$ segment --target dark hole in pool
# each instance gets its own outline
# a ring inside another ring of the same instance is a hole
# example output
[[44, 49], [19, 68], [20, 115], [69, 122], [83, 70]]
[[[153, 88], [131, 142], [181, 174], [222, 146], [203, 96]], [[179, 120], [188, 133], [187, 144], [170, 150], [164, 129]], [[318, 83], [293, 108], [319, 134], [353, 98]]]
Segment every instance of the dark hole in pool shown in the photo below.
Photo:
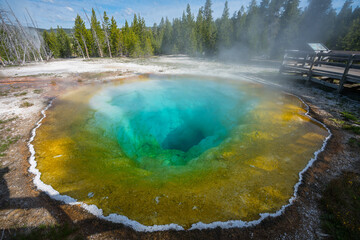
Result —
[[169, 133], [164, 140], [160, 146], [164, 149], [174, 149], [186, 152], [194, 146], [200, 143], [206, 137], [202, 129], [196, 126], [180, 126]]

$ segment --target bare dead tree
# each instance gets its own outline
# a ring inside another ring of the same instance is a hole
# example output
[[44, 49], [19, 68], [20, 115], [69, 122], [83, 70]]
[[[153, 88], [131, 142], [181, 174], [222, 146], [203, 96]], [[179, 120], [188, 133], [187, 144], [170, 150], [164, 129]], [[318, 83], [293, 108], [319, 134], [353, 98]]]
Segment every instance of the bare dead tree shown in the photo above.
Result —
[[0, 61], [3, 67], [4, 65], [5, 67], [5, 63], [3, 61], [1, 55], [0, 57]]
[[85, 47], [87, 58], [90, 59], [89, 54], [86, 43], [84, 36], [81, 34], [81, 36], [83, 43]]
[[22, 25], [19, 20], [16, 16], [14, 12], [8, 2], [6, 1], [7, 4], [9, 9], [13, 16], [15, 20], [16, 21], [19, 28], [24, 37], [23, 38], [27, 49], [28, 47], [29, 49], [29, 50], [32, 54], [35, 61], [39, 61], [38, 60], [34, 52], [34, 50], [37, 50], [39, 54], [39, 51], [34, 44], [29, 40], [30, 38]]
[[5, 46], [5, 48], [12, 49], [15, 55], [15, 60], [18, 62], [20, 62], [20, 56], [16, 48], [16, 41], [13, 40], [14, 36], [13, 37], [13, 32], [9, 28], [7, 25], [3, 16], [5, 13], [4, 11], [0, 11], [0, 17], [2, 25], [3, 30], [5, 33], [5, 38], [9, 39], [8, 40], [8, 45]]
[[[25, 23], [26, 21], [26, 25], [28, 32], [27, 30], [28, 35], [27, 33], [27, 39], [30, 44], [33, 48], [34, 49], [35, 49], [38, 54], [38, 56], [41, 62], [42, 61], [43, 61], [41, 54], [40, 47], [39, 48], [37, 47], [35, 42], [30, 40], [33, 40], [33, 37], [31, 33], [30, 32], [30, 27], [28, 21], [26, 17], [26, 15], [24, 15]], [[33, 53], [34, 54], [35, 54], [34, 50]]]
[[[81, 53], [83, 57], [84, 60], [85, 58], [85, 56], [80, 44], [78, 40], [74, 35], [74, 33], [73, 35], [72, 33], [73, 39], [75, 39], [77, 45], [79, 50], [80, 50]], [[86, 45], [85, 46], [86, 48]]]
[[[34, 21], [27, 8], [25, 8], [26, 11], [31, 21], [32, 25], [36, 32], [36, 35], [40, 44], [40, 49], [41, 47], [45, 55], [47, 60], [49, 59], [47, 52], [45, 48], [44, 44], [41, 44], [41, 39], [43, 38], [41, 38], [37, 29], [38, 29], [38, 27], [35, 21]], [[42, 61], [41, 55], [40, 53], [40, 57]]]
[[100, 57], [103, 57], [102, 49], [98, 38], [97, 35], [96, 31], [93, 27], [89, 18], [84, 8], [83, 9], [83, 10], [90, 25], [90, 27], [92, 31], [93, 37], [94, 37], [98, 47]]
[[14, 63], [23, 64], [27, 61], [43, 61], [43, 57], [46, 57], [47, 61], [50, 57], [48, 52], [45, 48], [44, 40], [38, 30], [38, 26], [32, 17], [27, 9], [26, 10], [28, 16], [24, 15], [26, 24], [27, 25], [23, 25], [15, 14], [8, 2], [5, 0], [8, 7], [6, 11], [0, 8], [0, 49], [2, 49], [1, 64], [12, 64]]
[[1, 45], [4, 51], [7, 61], [8, 63], [10, 60], [10, 55], [8, 53], [5, 42], [6, 42], [6, 39], [3, 38], [1, 42], [2, 44]]
[[[9, 16], [7, 15], [5, 15], [7, 21], [9, 25], [9, 28], [11, 32], [14, 37], [15, 45], [19, 52], [19, 57], [21, 53], [22, 50], [25, 54], [25, 55], [29, 53], [27, 53], [27, 48], [25, 43], [23, 37], [21, 37], [21, 34], [18, 28], [12, 22]], [[25, 62], [25, 58], [23, 58], [23, 59], [21, 62], [23, 65]], [[30, 58], [31, 57], [27, 58], [30, 59]], [[20, 60], [20, 58], [18, 59]], [[20, 63], [20, 61], [18, 62]]]
[[105, 33], [105, 36], [108, 48], [110, 58], [112, 58], [111, 47], [110, 48], [109, 36], [107, 26], [105, 26], [105, 22], [104, 22], [101, 14], [99, 10], [98, 9], [97, 7], [98, 14], [100, 15], [100, 19]]

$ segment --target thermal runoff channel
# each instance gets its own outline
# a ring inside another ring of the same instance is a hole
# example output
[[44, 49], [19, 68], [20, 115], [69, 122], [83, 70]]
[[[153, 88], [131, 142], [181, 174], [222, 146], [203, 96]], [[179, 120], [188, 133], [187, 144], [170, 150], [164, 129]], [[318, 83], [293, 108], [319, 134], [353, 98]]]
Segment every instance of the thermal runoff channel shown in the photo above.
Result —
[[321, 147], [328, 133], [324, 127], [306, 116], [305, 106], [298, 98], [268, 89], [262, 85], [230, 80], [187, 77], [149, 76], [102, 85], [84, 87], [58, 98], [48, 112], [42, 126], [38, 129], [34, 144], [41, 180], [63, 194], [88, 204], [93, 204], [102, 209], [105, 216], [114, 213], [148, 226], [174, 223], [189, 229], [194, 223], [236, 220], [249, 221], [259, 219], [259, 214], [276, 212], [289, 201], [294, 192], [294, 186], [299, 180], [299, 172], [306, 167], [309, 161]]

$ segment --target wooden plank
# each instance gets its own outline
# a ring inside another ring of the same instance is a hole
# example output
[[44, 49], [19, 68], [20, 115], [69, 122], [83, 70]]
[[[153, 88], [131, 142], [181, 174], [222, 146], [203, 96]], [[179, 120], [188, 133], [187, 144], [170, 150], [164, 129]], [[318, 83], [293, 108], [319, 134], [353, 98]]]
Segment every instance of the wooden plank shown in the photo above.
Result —
[[325, 72], [313, 71], [312, 76], [321, 76], [331, 78], [340, 80], [341, 78], [342, 80], [342, 76], [341, 74], [329, 73]]
[[347, 82], [358, 83], [360, 83], [360, 76], [356, 76], [348, 74], [347, 78], [346, 79]]
[[314, 66], [314, 69], [319, 71], [335, 73], [343, 75], [344, 71], [345, 68], [333, 66], [329, 66], [324, 65], [320, 66]]
[[353, 69], [360, 69], [360, 65], [358, 64], [352, 64], [351, 67]]
[[318, 56], [325, 57], [341, 58], [348, 59], [346, 58], [350, 58], [348, 57], [353, 55], [351, 54], [335, 53], [330, 53], [332, 52], [328, 53], [321, 52], [317, 54], [320, 55]]
[[308, 69], [292, 68], [283, 68], [283, 70], [281, 71], [286, 72], [295, 72], [303, 74], [307, 74], [308, 73]]
[[325, 65], [332, 66], [341, 67], [345, 68], [346, 66], [346, 64], [345, 63], [331, 62], [319, 61], [318, 64], [321, 65]]
[[336, 89], [338, 88], [338, 85], [336, 84], [331, 83], [311, 77], [313, 78], [309, 79], [313, 82], [323, 85], [328, 86], [326, 87], [330, 87]]

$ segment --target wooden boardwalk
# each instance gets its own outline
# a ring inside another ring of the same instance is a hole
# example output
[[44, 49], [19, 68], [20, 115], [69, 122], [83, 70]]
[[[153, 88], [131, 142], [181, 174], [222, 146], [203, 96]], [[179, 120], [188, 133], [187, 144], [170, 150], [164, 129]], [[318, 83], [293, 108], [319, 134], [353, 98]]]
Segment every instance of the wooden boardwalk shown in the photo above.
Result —
[[336, 51], [327, 53], [321, 52], [318, 53], [294, 50], [287, 50], [284, 56], [284, 60], [280, 69], [280, 73], [286, 75], [304, 78], [307, 83], [310, 81], [325, 85], [329, 87], [337, 89], [339, 93], [343, 91], [344, 87], [360, 86], [360, 52], [336, 52]]

